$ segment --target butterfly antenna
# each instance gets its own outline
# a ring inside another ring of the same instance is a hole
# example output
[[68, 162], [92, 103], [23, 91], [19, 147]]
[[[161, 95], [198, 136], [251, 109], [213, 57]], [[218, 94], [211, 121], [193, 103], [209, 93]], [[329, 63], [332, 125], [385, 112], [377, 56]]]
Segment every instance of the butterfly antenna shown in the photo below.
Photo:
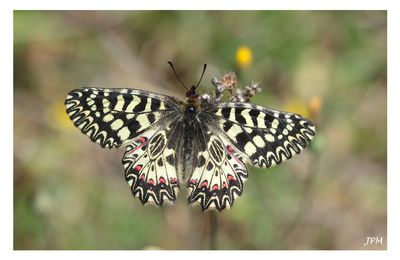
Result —
[[174, 68], [174, 67], [172, 63], [173, 62], [168, 61], [168, 63], [171, 67], [176, 76], [178, 80], [182, 85], [182, 87], [183, 85], [188, 92], [189, 90], [183, 82], [182, 82]]
[[204, 75], [206, 70], [207, 64], [204, 64], [203, 71], [199, 81], [195, 88], [196, 89], [199, 85]]

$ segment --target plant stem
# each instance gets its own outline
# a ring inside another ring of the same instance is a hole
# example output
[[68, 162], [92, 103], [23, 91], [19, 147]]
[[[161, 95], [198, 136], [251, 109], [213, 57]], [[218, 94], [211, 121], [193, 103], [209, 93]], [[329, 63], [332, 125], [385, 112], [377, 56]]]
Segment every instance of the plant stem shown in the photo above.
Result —
[[217, 241], [218, 225], [217, 212], [213, 210], [211, 210], [209, 214], [210, 216], [210, 249], [212, 250], [216, 250], [217, 248]]

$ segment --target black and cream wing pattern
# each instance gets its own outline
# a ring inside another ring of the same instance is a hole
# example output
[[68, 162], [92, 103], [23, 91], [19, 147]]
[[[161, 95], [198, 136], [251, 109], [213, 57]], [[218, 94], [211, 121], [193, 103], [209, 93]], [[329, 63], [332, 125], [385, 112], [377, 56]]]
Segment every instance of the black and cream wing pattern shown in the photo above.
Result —
[[315, 135], [315, 127], [312, 122], [297, 114], [279, 111], [248, 103], [238, 102], [222, 102], [199, 97], [193, 88], [188, 92], [186, 101], [181, 101], [175, 98], [146, 91], [130, 89], [84, 88], [72, 90], [65, 101], [67, 113], [74, 124], [78, 128], [94, 142], [106, 148], [114, 148], [125, 147], [126, 150], [122, 160], [126, 179], [133, 195], [143, 203], [161, 206], [165, 203], [173, 203], [176, 199], [179, 188], [187, 187], [189, 191], [188, 200], [190, 204], [200, 204], [203, 211], [213, 209], [221, 211], [232, 206], [236, 198], [243, 193], [244, 184], [248, 177], [248, 165], [264, 168], [268, 168], [279, 164], [297, 154], [307, 146]]
[[65, 102], [67, 113], [74, 124], [77, 127], [93, 141], [99, 144], [104, 148], [117, 148], [125, 144], [146, 131], [153, 125], [165, 120], [172, 114], [179, 109], [178, 105], [174, 99], [166, 96], [158, 95], [145, 91], [126, 89], [81, 88], [73, 90], [69, 93]]
[[306, 147], [308, 143], [312, 140], [315, 134], [315, 126], [308, 120], [297, 114], [279, 111], [259, 106], [246, 103], [234, 103], [220, 103], [205, 111], [211, 117], [210, 124], [223, 135], [246, 157], [246, 161], [256, 167], [265, 167], [269, 168], [275, 165], [279, 164], [297, 154]]
[[126, 152], [122, 160], [125, 170], [125, 176], [133, 195], [139, 198], [144, 204], [152, 202], [161, 206], [164, 201], [175, 201], [178, 184], [176, 165], [174, 159], [174, 150], [166, 147], [171, 135], [174, 119], [179, 111], [179, 105], [175, 99], [145, 91], [138, 90], [124, 89], [82, 88], [70, 92], [65, 102], [68, 114], [73, 123], [94, 142], [105, 148], [116, 148], [126, 145]]

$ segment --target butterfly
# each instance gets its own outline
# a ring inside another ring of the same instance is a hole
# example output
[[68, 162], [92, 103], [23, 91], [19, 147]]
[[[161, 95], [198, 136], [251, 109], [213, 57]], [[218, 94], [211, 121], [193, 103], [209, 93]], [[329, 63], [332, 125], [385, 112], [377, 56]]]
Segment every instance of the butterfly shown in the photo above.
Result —
[[188, 89], [180, 80], [171, 62], [169, 62], [178, 79], [187, 90], [185, 101], [176, 98], [147, 91], [134, 89], [100, 88], [91, 87], [72, 90], [65, 101], [66, 111], [73, 123], [77, 127], [94, 142], [105, 148], [115, 148], [126, 147], [122, 160], [126, 180], [130, 187], [132, 194], [144, 204], [153, 204], [159, 206], [176, 201], [179, 186], [188, 186], [188, 204], [200, 204], [203, 211], [211, 209], [221, 211], [232, 206], [236, 198], [242, 194], [245, 181], [248, 177], [247, 164], [262, 168], [268, 168], [279, 164], [297, 154], [307, 146], [315, 135], [315, 127], [311, 121], [297, 114], [280, 111], [244, 102], [224, 102], [211, 98], [205, 98], [196, 92], [206, 68], [205, 64], [199, 83]]

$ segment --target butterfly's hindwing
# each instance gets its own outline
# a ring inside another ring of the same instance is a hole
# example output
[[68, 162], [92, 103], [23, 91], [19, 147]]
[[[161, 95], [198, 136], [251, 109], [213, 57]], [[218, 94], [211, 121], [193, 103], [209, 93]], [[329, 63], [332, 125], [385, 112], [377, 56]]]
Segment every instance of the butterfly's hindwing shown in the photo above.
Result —
[[[178, 189], [178, 181], [175, 159], [175, 150], [168, 147], [168, 143], [171, 139], [171, 134], [174, 130], [169, 127], [163, 127], [148, 131], [135, 139], [128, 145], [122, 161], [125, 169], [125, 174], [126, 180], [131, 188], [132, 194], [140, 199], [143, 204], [152, 203], [160, 207], [165, 202], [175, 202]], [[172, 125], [177, 123], [172, 123]]]
[[170, 113], [176, 112], [177, 106], [174, 99], [164, 96], [145, 91], [126, 89], [81, 88], [70, 92], [65, 102], [67, 113], [75, 125], [94, 142], [99, 143], [102, 147], [113, 148], [117, 148], [134, 138], [148, 130], [151, 126], [156, 124]]
[[222, 138], [209, 130], [207, 126], [203, 125], [201, 132], [203, 136], [197, 139], [197, 142], [204, 142], [204, 145], [198, 145], [204, 149], [198, 149], [195, 158], [194, 169], [188, 183], [189, 187], [189, 195], [188, 199], [189, 203], [199, 203], [203, 210], [215, 209], [220, 211], [231, 206], [233, 204], [236, 197], [242, 194], [244, 182], [246, 181], [248, 175], [246, 166], [240, 154], [226, 139]]
[[232, 144], [245, 154], [249, 162], [255, 166], [260, 167], [270, 167], [279, 164], [297, 154], [312, 140], [315, 133], [315, 127], [310, 121], [297, 114], [278, 111], [259, 106], [249, 104], [232, 102], [226, 103], [220, 103], [204, 111], [212, 118], [207, 120], [212, 125], [214, 125], [214, 129], [225, 135]]

